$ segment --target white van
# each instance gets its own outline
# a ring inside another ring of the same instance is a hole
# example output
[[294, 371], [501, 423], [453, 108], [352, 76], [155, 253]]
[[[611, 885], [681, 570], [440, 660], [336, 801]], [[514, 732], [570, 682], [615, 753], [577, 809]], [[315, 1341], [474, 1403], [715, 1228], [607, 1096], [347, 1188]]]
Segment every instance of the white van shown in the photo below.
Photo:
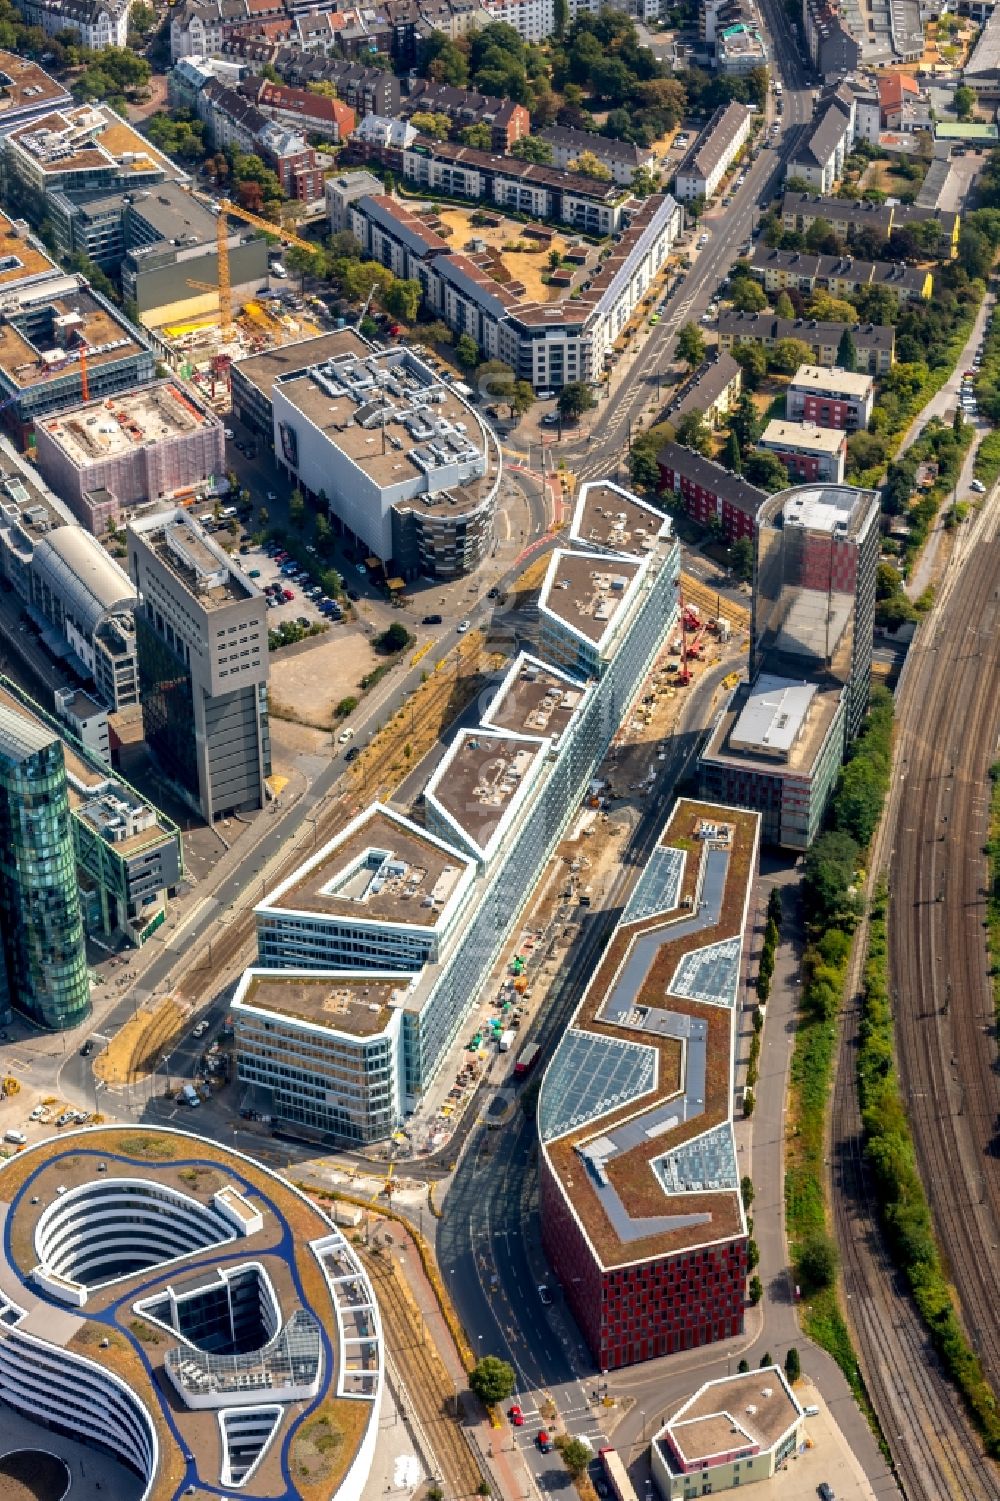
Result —
[[4, 1137], [4, 1142], [16, 1145], [22, 1145], [26, 1144], [27, 1139], [25, 1134], [20, 1131], [11, 1129], [5, 1132]]
[[192, 1085], [187, 1084], [182, 1087], [180, 1094], [183, 1101], [192, 1108], [200, 1106], [201, 1100], [197, 1092]]
[[287, 279], [287, 272], [282, 262], [276, 261], [270, 265], [270, 274], [279, 279]]

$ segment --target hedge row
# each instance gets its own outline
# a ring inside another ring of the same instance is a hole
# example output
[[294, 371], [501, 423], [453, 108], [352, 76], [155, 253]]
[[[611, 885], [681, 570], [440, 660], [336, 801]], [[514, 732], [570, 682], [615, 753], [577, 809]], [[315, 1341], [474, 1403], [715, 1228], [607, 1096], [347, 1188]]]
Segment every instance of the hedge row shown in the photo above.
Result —
[[838, 1032], [838, 1020], [859, 906], [852, 887], [863, 852], [875, 832], [888, 783], [891, 758], [893, 699], [883, 688], [874, 688], [869, 716], [842, 772], [828, 811], [828, 829], [814, 844], [807, 857], [803, 894], [808, 940], [803, 957], [800, 1011], [791, 1064], [791, 1112], [795, 1134], [789, 1145], [785, 1182], [786, 1224], [805, 1301], [804, 1325], [807, 1333], [834, 1356], [877, 1434], [877, 1423], [864, 1390], [832, 1277], [818, 1277], [813, 1269], [826, 1263], [835, 1268], [835, 1253], [828, 1236], [825, 1194], [824, 1141], [826, 1114]]
[[991, 432], [985, 437], [978, 448], [974, 464], [974, 476], [989, 489], [1000, 476], [1000, 432]]
[[888, 988], [887, 893], [883, 887], [876, 894], [870, 914], [870, 934], [863, 989], [863, 1011], [858, 1062], [858, 1077], [867, 1155], [873, 1171], [886, 1236], [893, 1258], [903, 1273], [943, 1364], [962, 1394], [991, 1456], [1000, 1458], [1000, 1418], [995, 1397], [956, 1314], [935, 1237], [931, 1214], [920, 1175], [895, 1065], [893, 1020]]

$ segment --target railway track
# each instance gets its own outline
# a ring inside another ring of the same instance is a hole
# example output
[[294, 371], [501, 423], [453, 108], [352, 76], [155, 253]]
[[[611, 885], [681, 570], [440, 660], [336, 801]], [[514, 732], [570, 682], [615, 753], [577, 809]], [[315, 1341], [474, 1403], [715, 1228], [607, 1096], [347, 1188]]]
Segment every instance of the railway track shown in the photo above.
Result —
[[364, 1254], [366, 1268], [375, 1288], [389, 1351], [397, 1370], [405, 1382], [405, 1397], [413, 1409], [431, 1448], [446, 1495], [453, 1499], [474, 1496], [483, 1477], [462, 1432], [457, 1418], [448, 1412], [457, 1405], [456, 1393], [419, 1313], [405, 1292], [390, 1255]]
[[[914, 643], [897, 697], [897, 735], [893, 785], [871, 863], [873, 873], [887, 873], [890, 887], [890, 958], [899, 1066], [923, 1176], [970, 1334], [987, 1366], [996, 1347], [996, 1162], [986, 1156], [997, 1107], [996, 1049], [982, 1015], [992, 1016], [982, 928], [985, 874], [977, 825], [970, 821], [977, 784], [981, 794], [1000, 719], [997, 694], [997, 612], [994, 581], [1000, 571], [996, 516], [984, 512], [962, 538], [934, 615]], [[888, 1255], [878, 1222], [877, 1204], [864, 1156], [856, 1074], [861, 982], [868, 929], [864, 924], [856, 942], [840, 1039], [831, 1122], [832, 1195], [848, 1313], [863, 1373], [908, 1501], [1000, 1501], [1000, 1472], [985, 1456], [958, 1394], [943, 1372], [919, 1315]], [[946, 868], [956, 890], [935, 888]], [[970, 621], [976, 631], [975, 652], [965, 650]], [[952, 788], [943, 807], [942, 788]]]

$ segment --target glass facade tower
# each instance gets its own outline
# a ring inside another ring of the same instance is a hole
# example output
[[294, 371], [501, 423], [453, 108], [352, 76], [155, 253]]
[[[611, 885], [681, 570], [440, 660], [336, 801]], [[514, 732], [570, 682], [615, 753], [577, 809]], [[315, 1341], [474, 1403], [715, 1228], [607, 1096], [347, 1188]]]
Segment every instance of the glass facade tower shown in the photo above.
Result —
[[53, 1031], [77, 1026], [90, 1012], [90, 989], [63, 750], [58, 736], [5, 706], [0, 706], [0, 932], [3, 962], [11, 1004], [39, 1025]]

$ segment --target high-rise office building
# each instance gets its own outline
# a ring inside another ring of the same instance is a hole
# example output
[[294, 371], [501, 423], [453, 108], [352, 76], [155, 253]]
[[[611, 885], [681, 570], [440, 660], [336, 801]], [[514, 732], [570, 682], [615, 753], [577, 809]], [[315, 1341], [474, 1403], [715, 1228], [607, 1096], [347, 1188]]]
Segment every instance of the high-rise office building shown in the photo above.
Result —
[[141, 696], [147, 741], [186, 798], [209, 822], [230, 812], [262, 807], [270, 764], [267, 687], [268, 655], [265, 599], [252, 582], [183, 509], [175, 509], [132, 522], [127, 530], [130, 571], [141, 598], [136, 620]]
[[759, 508], [756, 529], [751, 657], [751, 678], [763, 671], [794, 678], [820, 676], [842, 683], [846, 691], [845, 735], [848, 742], [856, 735], [866, 714], [870, 685], [879, 537], [879, 502], [877, 492], [840, 485], [806, 485], [775, 493]]
[[877, 493], [838, 485], [811, 485], [782, 491], [765, 500], [757, 515], [750, 678], [723, 707], [698, 765], [701, 795], [761, 812], [763, 839], [785, 848], [806, 850], [818, 832], [847, 747], [863, 723], [869, 699], [879, 535]]
[[90, 987], [62, 742], [53, 731], [0, 704], [0, 967], [10, 1003], [43, 1027], [59, 1031], [77, 1025], [90, 1011]]

